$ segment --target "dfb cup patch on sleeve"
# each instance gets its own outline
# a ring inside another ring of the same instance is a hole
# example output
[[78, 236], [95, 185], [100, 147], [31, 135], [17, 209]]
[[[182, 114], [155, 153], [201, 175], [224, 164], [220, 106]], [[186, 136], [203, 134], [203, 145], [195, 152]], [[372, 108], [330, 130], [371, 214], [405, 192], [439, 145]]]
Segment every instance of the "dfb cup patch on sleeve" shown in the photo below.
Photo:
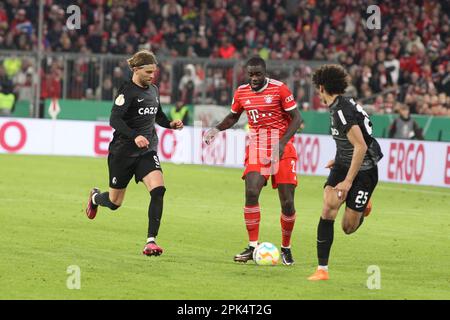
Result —
[[124, 94], [120, 94], [115, 100], [115, 104], [118, 106], [122, 106], [125, 102]]

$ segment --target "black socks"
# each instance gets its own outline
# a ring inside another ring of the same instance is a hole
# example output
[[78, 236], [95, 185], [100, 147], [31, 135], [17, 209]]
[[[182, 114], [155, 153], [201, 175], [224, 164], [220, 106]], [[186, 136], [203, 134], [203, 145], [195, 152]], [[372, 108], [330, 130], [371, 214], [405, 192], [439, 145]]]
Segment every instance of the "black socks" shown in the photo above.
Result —
[[148, 229], [148, 237], [156, 237], [158, 233], [159, 228], [162, 215], [163, 207], [163, 199], [166, 189], [163, 185], [155, 188], [150, 191], [151, 199], [148, 211], [149, 224]]
[[333, 242], [334, 234], [334, 220], [326, 220], [321, 218], [320, 216], [320, 220], [317, 231], [317, 247], [318, 261], [319, 265], [324, 266], [328, 265], [328, 262], [331, 246]]
[[96, 204], [101, 206], [110, 208], [111, 210], [115, 210], [119, 208], [121, 206], [118, 206], [111, 202], [109, 198], [109, 192], [105, 192], [100, 194], [95, 195], [95, 202]]

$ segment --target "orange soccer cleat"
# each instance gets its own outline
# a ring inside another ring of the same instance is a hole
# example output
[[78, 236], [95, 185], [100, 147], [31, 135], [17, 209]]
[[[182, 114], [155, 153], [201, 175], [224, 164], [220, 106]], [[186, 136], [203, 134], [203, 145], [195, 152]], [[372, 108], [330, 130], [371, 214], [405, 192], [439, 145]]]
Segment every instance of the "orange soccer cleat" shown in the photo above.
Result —
[[372, 208], [372, 203], [370, 199], [369, 200], [369, 201], [364, 211], [363, 210], [364, 217], [366, 217], [370, 215]]
[[314, 274], [309, 277], [308, 276], [308, 280], [313, 281], [324, 280], [328, 280], [329, 278], [328, 271], [321, 269], [317, 269]]

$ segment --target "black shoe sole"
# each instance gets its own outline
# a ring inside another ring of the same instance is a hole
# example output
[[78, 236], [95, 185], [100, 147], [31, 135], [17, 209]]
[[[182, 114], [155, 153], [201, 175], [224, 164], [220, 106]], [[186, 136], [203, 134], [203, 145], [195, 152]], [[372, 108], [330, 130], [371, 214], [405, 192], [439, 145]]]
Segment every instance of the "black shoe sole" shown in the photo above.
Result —
[[234, 261], [235, 262], [237, 262], [248, 263], [246, 262], [254, 259], [250, 258], [249, 259], [243, 258], [236, 258], [235, 256]]

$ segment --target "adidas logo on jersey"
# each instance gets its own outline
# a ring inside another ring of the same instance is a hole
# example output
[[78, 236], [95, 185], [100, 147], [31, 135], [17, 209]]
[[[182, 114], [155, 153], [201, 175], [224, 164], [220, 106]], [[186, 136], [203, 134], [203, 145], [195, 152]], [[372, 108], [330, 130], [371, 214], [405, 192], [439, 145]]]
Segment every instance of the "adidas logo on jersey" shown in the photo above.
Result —
[[251, 104], [251, 101], [248, 99], [245, 103], [246, 105]]

